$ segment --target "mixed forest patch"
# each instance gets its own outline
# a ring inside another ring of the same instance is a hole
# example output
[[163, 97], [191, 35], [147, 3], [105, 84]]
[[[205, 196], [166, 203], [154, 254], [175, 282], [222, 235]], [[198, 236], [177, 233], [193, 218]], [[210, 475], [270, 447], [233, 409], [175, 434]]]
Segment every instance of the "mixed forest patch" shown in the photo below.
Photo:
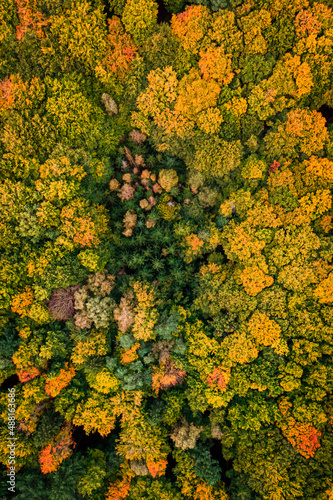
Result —
[[[127, 0], [0, 0], [0, 361], [1, 371], [0, 456], [1, 468], [0, 499], [59, 500], [83, 499], [104, 500], [333, 500], [333, 208], [333, 8], [330, 0]], [[7, 475], [11, 455], [7, 437], [15, 435], [15, 489], [8, 491]], [[15, 425], [9, 424], [8, 393], [15, 408]]]

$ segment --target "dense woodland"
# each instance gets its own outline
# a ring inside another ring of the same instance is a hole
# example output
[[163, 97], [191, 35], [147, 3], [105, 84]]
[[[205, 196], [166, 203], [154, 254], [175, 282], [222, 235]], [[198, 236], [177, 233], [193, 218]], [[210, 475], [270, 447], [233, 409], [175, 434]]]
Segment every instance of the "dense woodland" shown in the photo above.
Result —
[[[333, 500], [333, 207], [333, 5], [331, 0], [166, 0], [158, 4], [152, 0], [0, 0], [0, 324], [1, 408], [0, 421], [1, 499], [34, 500], [303, 500]], [[7, 394], [13, 386], [16, 392], [16, 493], [7, 492]]]

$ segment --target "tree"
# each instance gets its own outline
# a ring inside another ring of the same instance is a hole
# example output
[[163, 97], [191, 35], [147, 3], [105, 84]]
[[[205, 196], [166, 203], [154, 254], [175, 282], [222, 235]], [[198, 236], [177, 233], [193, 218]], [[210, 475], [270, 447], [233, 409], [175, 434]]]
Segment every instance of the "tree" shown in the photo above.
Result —
[[75, 375], [75, 370], [73, 366], [68, 367], [68, 363], [65, 363], [65, 369], [60, 369], [60, 373], [57, 377], [47, 379], [45, 386], [45, 392], [52, 397], [56, 396], [60, 393], [63, 388], [67, 386]]
[[108, 30], [109, 34], [107, 36], [105, 53], [104, 57], [100, 63], [95, 69], [96, 75], [104, 80], [108, 74], [115, 75], [121, 82], [131, 70], [132, 62], [137, 55], [137, 48], [134, 44], [129, 34], [126, 33], [120, 19], [116, 16], [114, 16], [108, 20]]
[[75, 446], [71, 433], [72, 432], [72, 428], [70, 424], [65, 424], [60, 432], [55, 439], [53, 445], [50, 444], [45, 448], [42, 451], [39, 458], [39, 461], [41, 465], [41, 470], [43, 474], [54, 472], [58, 469], [62, 461], [64, 461], [67, 457], [71, 455], [72, 451], [70, 447], [74, 445]]
[[155, 294], [153, 288], [147, 284], [138, 282], [133, 283], [133, 288], [137, 301], [137, 305], [135, 308], [135, 316], [132, 328], [133, 334], [136, 339], [145, 341], [154, 338], [155, 336], [153, 329], [158, 319], [158, 313], [155, 307]]
[[83, 426], [86, 433], [97, 432], [102, 436], [107, 436], [114, 429], [115, 423], [115, 415], [108, 399], [101, 394], [95, 392], [91, 392], [84, 402], [77, 404], [73, 420], [73, 424], [79, 426]]
[[16, 27], [16, 38], [20, 41], [25, 35], [31, 31], [35, 33], [38, 38], [44, 38], [43, 27], [48, 25], [49, 21], [44, 17], [42, 13], [36, 10], [37, 4], [36, 0], [35, 1], [23, 0], [16, 0], [19, 23]]
[[[50, 22], [49, 35], [49, 48], [45, 47], [44, 50], [48, 50], [62, 70], [78, 68], [84, 69], [85, 73], [91, 74], [101, 59], [106, 46], [106, 34], [107, 32], [103, 7], [100, 5], [93, 7], [91, 2], [78, 0], [74, 0], [60, 13], [51, 16], [49, 22]], [[98, 52], [96, 49], [97, 45], [99, 48]]]
[[5, 477], [11, 450], [7, 445], [13, 404], [16, 408], [15, 451], [18, 499], [69, 500], [73, 498], [148, 500], [294, 499], [325, 500], [332, 496], [333, 404], [332, 227], [333, 136], [328, 107], [332, 106], [332, 8], [326, 3], [289, 0], [246, 2], [239, 0], [191, 0], [185, 9], [184, 0], [165, 0], [170, 23], [153, 0], [0, 0], [0, 362], [1, 372], [0, 457]]
[[152, 0], [141, 0], [138, 2], [134, 2], [134, 0], [127, 0], [123, 13], [122, 18], [126, 31], [132, 35], [135, 42], [142, 43], [144, 39], [152, 33], [157, 23], [157, 4]]
[[107, 474], [106, 467], [106, 459], [105, 455], [102, 451], [98, 450], [88, 449], [88, 456], [86, 460], [85, 468], [85, 472], [84, 476], [80, 479], [78, 486], [78, 491], [81, 495], [85, 496], [90, 495], [97, 490], [100, 490], [104, 485], [104, 479]]
[[203, 6], [187, 6], [184, 12], [177, 15], [172, 15], [171, 24], [173, 32], [178, 39], [185, 50], [191, 51], [194, 53], [198, 53], [198, 49], [200, 45], [200, 42], [204, 36], [210, 24], [211, 16], [209, 9]]

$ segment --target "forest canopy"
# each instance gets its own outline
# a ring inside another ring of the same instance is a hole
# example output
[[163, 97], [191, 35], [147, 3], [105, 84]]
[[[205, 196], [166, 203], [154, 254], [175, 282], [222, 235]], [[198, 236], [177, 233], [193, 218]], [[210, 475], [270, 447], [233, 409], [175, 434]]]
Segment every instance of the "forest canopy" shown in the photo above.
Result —
[[0, 500], [78, 500], [333, 500], [333, 492], [333, 84], [333, 3], [329, 0], [0, 0], [0, 401]]

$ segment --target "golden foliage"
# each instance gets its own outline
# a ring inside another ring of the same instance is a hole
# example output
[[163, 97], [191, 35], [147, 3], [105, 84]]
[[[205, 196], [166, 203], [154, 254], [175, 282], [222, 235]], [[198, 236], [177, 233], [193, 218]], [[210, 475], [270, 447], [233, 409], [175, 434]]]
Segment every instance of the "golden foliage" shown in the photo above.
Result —
[[128, 237], [129, 236], [131, 236], [136, 225], [137, 219], [137, 215], [135, 211], [133, 210], [128, 210], [125, 214], [123, 221], [124, 225], [125, 225], [125, 229], [122, 234], [123, 234]]
[[249, 331], [258, 343], [267, 346], [271, 346], [275, 344], [279, 341], [281, 332], [281, 328], [275, 321], [270, 319], [267, 315], [258, 311], [255, 311], [248, 323], [248, 327]]
[[39, 418], [44, 411], [47, 406], [47, 402], [42, 402], [37, 404], [36, 403], [35, 407], [29, 416], [20, 420], [18, 428], [18, 431], [23, 432], [27, 437], [31, 435], [36, 430]]
[[197, 482], [198, 483], [195, 489], [193, 497], [194, 500], [228, 500], [228, 496], [224, 489], [218, 486], [212, 486], [202, 480]]
[[167, 360], [161, 363], [158, 367], [154, 367], [154, 371], [152, 377], [152, 387], [157, 395], [160, 389], [164, 390], [176, 385], [182, 382], [183, 378], [186, 376], [186, 372], [176, 367], [171, 359], [167, 359]]
[[273, 277], [266, 274], [257, 266], [249, 266], [244, 268], [240, 275], [240, 278], [243, 286], [248, 295], [255, 296], [259, 293], [265, 288], [271, 286], [274, 282]]
[[121, 332], [124, 333], [127, 331], [134, 322], [135, 315], [134, 310], [135, 303], [134, 300], [134, 295], [132, 291], [129, 291], [121, 298], [119, 307], [114, 310], [114, 317], [118, 324], [118, 327]]
[[244, 166], [241, 172], [241, 175], [246, 179], [259, 179], [263, 178], [263, 176], [267, 169], [266, 163], [262, 160], [256, 157], [251, 155], [246, 161]]
[[41, 452], [39, 457], [39, 461], [41, 466], [41, 472], [44, 474], [55, 472], [60, 466], [63, 461], [72, 454], [72, 449], [71, 447], [75, 444], [72, 438], [72, 427], [71, 423], [65, 424], [60, 432], [55, 439], [55, 442], [46, 446]]
[[12, 297], [11, 308], [12, 311], [19, 314], [22, 317], [27, 316], [28, 314], [29, 307], [32, 303], [34, 299], [34, 295], [32, 290], [30, 287], [26, 286], [24, 291], [18, 293]]
[[134, 361], [139, 358], [137, 351], [140, 347], [141, 345], [140, 343], [136, 343], [132, 346], [126, 351], [121, 355], [121, 362], [124, 364], [130, 363]]
[[242, 30], [244, 33], [244, 41], [246, 48], [246, 50], [249, 55], [260, 54], [265, 54], [267, 51], [267, 44], [265, 39], [262, 33], [262, 31], [271, 25], [271, 13], [263, 9], [259, 9], [261, 10], [256, 10], [247, 15], [242, 17], [240, 22]]
[[329, 182], [333, 182], [333, 162], [327, 158], [321, 158], [311, 155], [310, 159], [303, 162], [306, 167], [306, 173], [313, 175], [311, 176], [316, 176], [325, 180]]
[[207, 81], [200, 77], [198, 71], [193, 68], [188, 74], [183, 77], [179, 83], [178, 95], [173, 110], [189, 120], [195, 120], [198, 114], [205, 109], [216, 106], [218, 97], [222, 88], [213, 80]]
[[[178, 83], [177, 75], [171, 66], [167, 66], [163, 70], [159, 68], [150, 72], [148, 75], [148, 87], [145, 91], [140, 93], [137, 99], [137, 107], [140, 113], [133, 113], [132, 118], [134, 125], [140, 129], [145, 135], [150, 135], [150, 129], [151, 127], [148, 119], [149, 115], [153, 117], [154, 121], [158, 126], [162, 126], [167, 123], [167, 118], [164, 112], [164, 108], [165, 108], [176, 99]], [[163, 104], [161, 107], [161, 101]]]
[[248, 363], [256, 358], [257, 358], [259, 352], [256, 346], [252, 340], [247, 336], [245, 332], [237, 331], [227, 337], [224, 341], [224, 345], [226, 345], [228, 349], [228, 354], [231, 361], [241, 364]]
[[178, 213], [180, 209], [180, 206], [173, 201], [172, 202], [172, 197], [166, 193], [163, 193], [161, 197], [160, 196], [159, 201], [157, 205], [157, 209], [163, 219], [170, 221], [176, 218]]
[[106, 494], [106, 500], [119, 500], [124, 499], [128, 496], [131, 480], [131, 478], [129, 478], [125, 476], [125, 477], [116, 481], [117, 482], [110, 483], [109, 487]]
[[134, 291], [137, 302], [135, 309], [135, 317], [132, 331], [134, 336], [138, 340], [142, 340], [146, 341], [155, 338], [154, 327], [158, 320], [158, 314], [155, 308], [156, 294], [152, 286], [141, 282], [135, 282], [133, 286]]
[[331, 193], [329, 189], [323, 190], [318, 190], [314, 193], [309, 193], [299, 199], [300, 208], [302, 212], [308, 215], [312, 214], [312, 218], [322, 215], [332, 207], [332, 197]]
[[246, 261], [252, 258], [259, 257], [266, 244], [263, 240], [259, 240], [255, 235], [254, 228], [246, 221], [236, 225], [233, 219], [225, 228], [222, 235], [224, 242], [224, 249], [229, 259], [235, 261]]
[[239, 97], [233, 97], [232, 99], [223, 105], [223, 109], [225, 109], [233, 113], [234, 116], [238, 118], [245, 114], [248, 108], [248, 104], [246, 99], [242, 97], [238, 98]]
[[314, 426], [307, 422], [299, 422], [291, 416], [287, 416], [286, 421], [280, 424], [282, 432], [287, 439], [296, 451], [306, 458], [314, 457], [316, 451], [320, 446], [318, 438], [322, 435]]
[[168, 192], [174, 187], [178, 184], [178, 176], [175, 170], [171, 169], [163, 169], [159, 172], [159, 176], [158, 181], [161, 187], [167, 191]]
[[63, 177], [76, 179], [76, 180], [80, 181], [87, 175], [85, 170], [82, 165], [73, 165], [68, 157], [62, 156], [56, 159], [49, 159], [39, 167], [39, 178], [50, 181]]

